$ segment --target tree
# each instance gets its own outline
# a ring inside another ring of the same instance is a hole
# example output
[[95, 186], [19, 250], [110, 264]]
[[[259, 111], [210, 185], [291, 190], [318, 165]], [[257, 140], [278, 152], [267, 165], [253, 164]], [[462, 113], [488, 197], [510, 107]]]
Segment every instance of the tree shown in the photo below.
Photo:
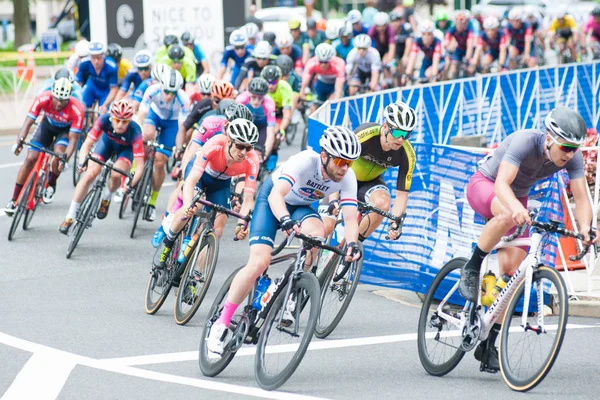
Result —
[[15, 42], [14, 47], [15, 49], [24, 44], [31, 43], [31, 25], [29, 9], [29, 0], [17, 0], [12, 2], [14, 6], [13, 17], [13, 23], [15, 27]]

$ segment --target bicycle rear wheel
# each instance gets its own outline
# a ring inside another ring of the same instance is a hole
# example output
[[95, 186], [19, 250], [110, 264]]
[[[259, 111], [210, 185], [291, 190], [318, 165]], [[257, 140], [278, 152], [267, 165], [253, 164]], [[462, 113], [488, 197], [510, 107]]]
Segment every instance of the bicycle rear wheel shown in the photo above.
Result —
[[130, 234], [130, 238], [133, 238], [134, 236], [140, 214], [146, 208], [146, 204], [151, 195], [152, 173], [152, 167], [147, 168], [145, 167], [141, 181], [139, 187], [140, 189], [139, 196], [136, 203], [134, 200], [134, 213], [133, 224], [132, 229]]
[[[318, 281], [313, 274], [303, 272], [292, 283], [292, 288], [290, 298], [286, 298], [287, 288], [283, 288], [282, 292], [275, 298], [266, 318], [259, 338], [255, 360], [255, 377], [260, 387], [267, 390], [273, 390], [284, 384], [291, 376], [299, 365], [309, 345], [313, 335], [319, 314], [320, 301]], [[296, 319], [291, 325], [287, 327], [280, 323], [280, 315], [286, 306]], [[283, 351], [268, 351], [266, 346], [278, 348], [282, 348]], [[292, 300], [297, 305], [292, 311], [288, 305]], [[289, 347], [294, 349], [290, 352], [284, 350]]]
[[45, 184], [46, 182], [45, 175], [43, 178], [39, 178], [36, 185], [35, 189], [35, 193], [33, 199], [33, 208], [30, 209], [26, 208], [25, 213], [25, 217], [23, 223], [23, 230], [27, 230], [35, 213], [36, 209], [42, 198]]
[[72, 172], [73, 183], [74, 187], [76, 187], [78, 182], [79, 182], [81, 175], [78, 171], [77, 169], [77, 165], [79, 158], [79, 154], [81, 146], [85, 140], [86, 138], [86, 133], [85, 135], [86, 130], [83, 130], [78, 141], [78, 143], [76, 147], [72, 158], [73, 160], [73, 174]]
[[[521, 281], [510, 301], [501, 330], [500, 347], [500, 366], [503, 377], [507, 385], [513, 390], [523, 392], [530, 390], [541, 383], [550, 370], [560, 351], [566, 328], [568, 316], [568, 296], [562, 276], [554, 269], [541, 265], [533, 275], [531, 295], [528, 310], [522, 309], [525, 289], [525, 278]], [[551, 295], [548, 291], [551, 284], [557, 292]], [[523, 324], [523, 315], [527, 315], [525, 328]]]
[[[459, 257], [451, 260], [441, 268], [431, 284], [423, 303], [420, 315], [418, 329], [418, 351], [421, 364], [428, 373], [435, 376], [442, 376], [453, 370], [462, 359], [465, 353], [460, 347], [462, 343], [461, 329], [451, 322], [451, 317], [455, 323], [464, 315], [464, 308], [454, 304], [464, 301], [458, 292], [458, 282], [460, 278], [460, 268], [467, 262], [466, 258]], [[442, 306], [440, 302], [448, 296], [447, 302]]]
[[218, 257], [219, 246], [219, 242], [215, 233], [211, 231], [203, 235], [201, 243], [195, 245], [192, 254], [188, 256], [177, 295], [174, 311], [174, 317], [177, 324], [184, 325], [191, 320], [197, 311], [206, 294], [213, 276]]
[[13, 238], [22, 217], [25, 213], [29, 197], [35, 180], [35, 176], [31, 175], [28, 180], [25, 186], [22, 190], [17, 201], [17, 206], [14, 213], [12, 217], [12, 221], [11, 226], [9, 230], [8, 239], [10, 242]]
[[68, 259], [70, 258], [78, 243], [83, 233], [91, 223], [99, 206], [101, 193], [94, 188], [88, 192], [80, 207], [76, 220], [71, 233], [71, 238], [66, 257]]
[[122, 201], [121, 202], [119, 212], [119, 219], [123, 219], [128, 206], [131, 195], [129, 194], [123, 193]]

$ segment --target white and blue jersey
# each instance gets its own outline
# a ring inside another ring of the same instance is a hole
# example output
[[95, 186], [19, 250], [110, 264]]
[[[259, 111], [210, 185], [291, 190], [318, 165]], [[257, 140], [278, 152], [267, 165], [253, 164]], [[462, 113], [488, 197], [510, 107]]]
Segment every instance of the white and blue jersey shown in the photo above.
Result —
[[230, 45], [225, 48], [223, 56], [220, 66], [227, 67], [229, 59], [232, 59], [235, 64], [231, 71], [231, 84], [235, 83], [237, 76], [239, 73], [247, 58], [251, 56], [251, 52], [253, 51], [254, 47], [250, 45], [246, 45], [246, 50], [243, 56], [238, 56], [235, 51], [234, 46]]
[[203, 61], [205, 60], [205, 56], [203, 52], [200, 47], [196, 44], [194, 44], [193, 55], [194, 53], [194, 58], [199, 62]]
[[142, 102], [145, 91], [152, 85], [152, 80], [153, 79], [149, 78], [140, 83], [131, 95], [131, 99], [139, 103], [141, 103]]
[[142, 82], [142, 79], [137, 70], [138, 69], [131, 69], [126, 75], [119, 89], [127, 93], [133, 84], [132, 95]]
[[[83, 103], [83, 95], [82, 88], [79, 84], [78, 82], [73, 82], [72, 85], [72, 91], [71, 96]], [[42, 84], [40, 89], [37, 94], [39, 95], [40, 94], [45, 91], [52, 91], [52, 87], [55, 80], [55, 79], [51, 78], [47, 78]]]
[[83, 101], [86, 107], [91, 107], [96, 100], [101, 104], [105, 101], [111, 89], [117, 86], [118, 82], [118, 67], [112, 59], [106, 57], [102, 68], [99, 73], [96, 73], [91, 61], [90, 57], [85, 57], [82, 61], [76, 76], [76, 80], [80, 83], [84, 85], [83, 94]]

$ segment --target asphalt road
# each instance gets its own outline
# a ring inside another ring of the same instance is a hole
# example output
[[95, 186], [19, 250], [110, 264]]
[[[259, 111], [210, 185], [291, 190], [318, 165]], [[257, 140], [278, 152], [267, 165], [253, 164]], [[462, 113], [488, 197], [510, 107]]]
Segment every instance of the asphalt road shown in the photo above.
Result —
[[[228, 226], [221, 244], [218, 268], [206, 300], [192, 321], [185, 327], [177, 326], [173, 319], [173, 295], [155, 316], [144, 313], [144, 296], [153, 250], [149, 242], [158, 223], [142, 222], [136, 239], [129, 239], [131, 216], [120, 222], [115, 206], [106, 220], [98, 221], [84, 235], [71, 260], [65, 258], [69, 238], [59, 234], [58, 227], [68, 208], [73, 188], [70, 176], [60, 179], [54, 204], [39, 207], [29, 231], [19, 230], [13, 242], [6, 241], [10, 218], [0, 215], [0, 391], [6, 399], [117, 399], [213, 398], [218, 399], [257, 398], [299, 399], [313, 397], [339, 399], [417, 399], [518, 398], [523, 396], [509, 390], [499, 375], [481, 373], [472, 355], [468, 354], [454, 371], [443, 378], [430, 377], [421, 366], [417, 355], [416, 334], [419, 309], [416, 304], [397, 302], [373, 293], [380, 288], [361, 285], [345, 318], [331, 337], [323, 341], [313, 340], [319, 347], [308, 352], [295, 374], [278, 392], [261, 391], [254, 379], [252, 354], [239, 355], [222, 374], [213, 379], [203, 377], [197, 365], [197, 350], [201, 325], [214, 296], [224, 280], [234, 268], [244, 263], [248, 253], [247, 242], [233, 243], [232, 227]], [[584, 325], [585, 329], [569, 330], [558, 359], [546, 380], [529, 395], [534, 398], [553, 399], [597, 399], [600, 392], [598, 376], [598, 344], [600, 340], [600, 319], [570, 318], [569, 323]], [[19, 159], [10, 153], [11, 137], [0, 137], [0, 200], [3, 206], [10, 198]], [[159, 199], [159, 210], [164, 208], [169, 188], [165, 188]], [[297, 146], [283, 149], [283, 159], [299, 150]]]

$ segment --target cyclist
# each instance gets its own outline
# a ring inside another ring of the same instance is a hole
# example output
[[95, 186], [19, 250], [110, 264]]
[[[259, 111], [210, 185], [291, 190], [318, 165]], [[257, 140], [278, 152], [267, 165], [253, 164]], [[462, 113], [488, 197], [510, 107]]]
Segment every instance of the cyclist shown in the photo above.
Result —
[[303, 66], [310, 57], [309, 47], [304, 46], [308, 41], [308, 37], [306, 33], [301, 31], [301, 24], [300, 20], [293, 18], [288, 21], [288, 26], [290, 30], [290, 33], [294, 39], [294, 44], [300, 47], [303, 53], [302, 60]]
[[249, 22], [240, 28], [244, 30], [248, 39], [248, 43], [252, 46], [255, 46], [258, 40], [260, 30], [257, 24], [256, 24], [252, 22]]
[[[71, 96], [72, 86], [67, 78], [59, 78], [53, 83], [52, 90], [44, 92], [36, 97], [28, 113], [25, 121], [17, 137], [17, 145], [14, 151], [15, 155], [19, 155], [23, 147], [22, 141], [24, 141], [37, 118], [43, 111], [43, 117], [35, 132], [31, 142], [38, 146], [48, 148], [53, 145], [53, 151], [59, 154], [66, 154], [66, 161], [70, 158], [78, 141], [83, 124], [84, 114], [84, 109], [81, 103]], [[12, 216], [16, 207], [15, 203], [29, 174], [36, 164], [39, 151], [31, 146], [26, 157], [17, 174], [16, 181], [12, 197], [4, 210], [8, 216]], [[43, 196], [44, 203], [51, 203], [55, 192], [57, 179], [62, 169], [62, 165], [57, 158], [53, 158], [48, 178], [48, 186]]]
[[177, 70], [182, 76], [185, 82], [186, 89], [192, 88], [196, 81], [196, 66], [192, 58], [186, 56], [185, 52], [183, 47], [175, 43], [174, 45], [170, 46], [167, 53], [167, 57], [163, 57], [158, 63], [169, 65], [173, 70]]
[[[276, 65], [279, 66], [282, 72], [282, 78], [288, 82], [296, 95], [299, 92], [301, 83], [301, 78], [298, 74], [293, 68], [293, 61], [290, 56], [281, 55], [276, 58]], [[293, 109], [296, 108], [294, 103]]]
[[58, 79], [62, 78], [66, 78], [71, 82], [72, 88], [71, 96], [75, 97], [81, 103], [83, 98], [82, 91], [82, 87], [75, 81], [75, 77], [71, 71], [68, 68], [64, 67], [57, 70], [53, 78], [49, 78], [43, 82], [41, 87], [39, 91], [38, 90], [38, 95], [46, 91], [51, 91], [54, 82]]
[[192, 51], [196, 66], [196, 72], [197, 76], [204, 74], [210, 73], [210, 69], [208, 61], [205, 56], [199, 45], [195, 44], [194, 37], [190, 32], [187, 31], [182, 33], [181, 37], [181, 41], [184, 47]]
[[386, 64], [394, 59], [396, 52], [395, 32], [393, 28], [389, 23], [389, 15], [384, 12], [378, 12], [374, 18], [374, 25], [368, 31], [368, 36], [373, 40], [373, 45], [380, 55], [382, 63]]
[[[93, 148], [93, 156], [103, 161], [109, 160], [112, 156], [116, 154], [115, 168], [125, 171], [130, 171], [133, 159], [135, 159], [135, 170], [130, 188], [135, 187], [142, 176], [144, 165], [144, 152], [141, 127], [132, 120], [134, 113], [133, 108], [125, 98], [114, 102], [111, 106], [110, 112], [99, 117], [94, 124], [81, 148], [80, 155], [77, 168], [81, 170], [85, 168], [86, 172], [80, 179], [74, 191], [73, 198], [66, 216], [59, 228], [60, 232], [67, 235], [82, 202], [88, 191], [89, 187], [95, 180], [102, 170], [102, 166], [94, 161], [85, 167], [83, 165], [87, 156]], [[108, 212], [113, 194], [121, 184], [122, 176], [113, 170], [111, 176], [103, 193], [101, 203], [96, 215], [100, 219], [104, 219]]]
[[69, 57], [65, 62], [65, 66], [74, 73], [77, 73], [79, 66], [83, 59], [89, 55], [89, 43], [86, 39], [82, 39], [75, 44], [74, 50], [74, 54]]
[[[227, 135], [219, 135], [210, 139], [187, 166], [180, 204], [179, 208], [175, 212], [165, 236], [155, 253], [153, 263], [156, 268], [163, 269], [177, 237], [184, 227], [188, 219], [192, 217], [197, 209], [197, 205], [188, 208], [194, 195], [195, 189], [204, 190], [208, 201], [229, 208], [231, 178], [240, 175], [245, 175], [244, 201], [242, 205], [241, 213], [247, 215], [254, 204], [254, 194], [259, 163], [257, 155], [252, 147], [258, 141], [258, 131], [252, 122], [245, 119], [235, 119], [227, 126]], [[226, 215], [218, 215], [215, 221], [215, 232], [220, 239], [227, 219]], [[235, 232], [237, 239], [244, 239], [248, 232], [244, 227], [246, 222], [239, 220]]]
[[262, 41], [266, 41], [271, 47], [272, 49], [276, 44], [276, 34], [273, 32], [268, 32], [270, 31], [266, 32], [263, 32], [262, 37]]
[[[394, 39], [396, 46], [395, 63], [396, 61], [396, 71], [399, 77], [404, 74], [408, 61], [414, 40], [412, 28], [411, 24], [404, 20], [403, 15], [397, 13], [393, 13], [390, 15], [391, 25], [395, 32]], [[390, 67], [394, 64], [393, 63], [389, 63]]]
[[249, 57], [241, 68], [234, 84], [234, 87], [241, 92], [245, 91], [248, 85], [254, 76], [260, 76], [260, 73], [265, 66], [275, 62], [275, 58], [272, 54], [272, 46], [266, 41], [263, 40], [258, 42], [253, 51], [253, 57]]
[[592, 10], [588, 19], [583, 28], [583, 35], [581, 35], [581, 45], [585, 48], [590, 41], [592, 45], [593, 55], [595, 56], [600, 53], [600, 45], [597, 43], [600, 43], [600, 6], [597, 6]]
[[179, 44], [179, 40], [176, 35], [170, 34], [169, 35], [165, 35], [163, 39], [163, 45], [158, 48], [155, 52], [154, 60], [158, 62], [160, 60], [161, 60], [167, 56], [168, 50], [171, 46], [175, 44]]
[[300, 70], [302, 69], [302, 49], [298, 45], [294, 44], [293, 36], [289, 33], [285, 33], [279, 35], [276, 40], [276, 46], [271, 53], [276, 56], [282, 55], [286, 55], [292, 58], [294, 62], [296, 68]]
[[472, 60], [476, 39], [478, 35], [469, 23], [469, 18], [467, 13], [462, 10], [458, 10], [455, 15], [454, 24], [446, 33], [444, 41], [444, 48], [453, 54], [449, 58], [449, 63], [448, 78], [453, 79], [457, 76], [460, 65], [466, 63], [473, 64], [475, 60]]
[[222, 80], [226, 72], [229, 60], [234, 60], [234, 65], [231, 70], [231, 77], [230, 82], [232, 83], [236, 82], [239, 73], [241, 68], [244, 64], [246, 59], [250, 56], [251, 51], [254, 47], [247, 45], [247, 38], [245, 32], [241, 30], [235, 30], [230, 34], [229, 41], [230, 45], [225, 48], [219, 71], [217, 75], [217, 80]]
[[574, 18], [568, 14], [566, 8], [560, 8], [557, 17], [553, 19], [548, 30], [550, 42], [550, 46], [554, 48], [556, 43], [558, 46], [557, 52], [559, 55], [559, 64], [562, 57], [560, 57], [565, 49], [568, 49], [570, 53], [572, 61], [577, 61], [577, 51], [576, 46], [579, 40], [578, 37], [578, 28]]
[[339, 38], [332, 43], [332, 45], [334, 48], [337, 56], [346, 61], [349, 53], [354, 47], [351, 39], [352, 37], [352, 29], [350, 23], [345, 23], [339, 30]]
[[536, 46], [539, 45], [541, 48], [541, 55], [545, 50], [545, 31], [543, 22], [543, 18], [534, 6], [525, 6], [523, 9], [524, 22], [530, 25], [534, 34], [537, 39]]
[[[306, 99], [305, 89], [311, 85], [315, 77], [318, 79], [314, 85], [314, 91], [319, 101], [323, 102], [329, 99], [337, 99], [342, 98], [345, 80], [345, 62], [340, 58], [335, 56], [335, 51], [331, 45], [326, 43], [322, 43], [315, 49], [315, 56], [310, 59], [306, 65], [303, 73], [300, 94], [301, 99]], [[311, 106], [313, 112], [315, 106]]]
[[326, 25], [325, 34], [326, 38], [326, 42], [331, 44], [338, 39], [339, 35], [339, 28], [340, 30], [339, 24], [333, 21], [328, 21]]
[[[375, 48], [371, 47], [371, 38], [365, 34], [360, 34], [354, 40], [354, 49], [348, 54], [346, 67], [347, 81], [350, 82], [352, 78], [357, 79], [360, 85], [364, 85], [369, 90], [376, 91], [379, 84], [379, 80], [382, 64], [379, 52]], [[356, 94], [358, 88], [354, 86], [349, 86], [348, 93], [351, 96]]]
[[306, 33], [308, 38], [306, 43], [304, 45], [305, 48], [308, 47], [308, 58], [303, 60], [303, 65], [305, 65], [309, 58], [314, 56], [316, 47], [321, 43], [325, 43], [327, 39], [323, 31], [317, 29], [317, 23], [313, 18], [309, 18], [306, 23], [307, 29]]
[[[333, 193], [341, 192], [340, 206], [343, 210], [345, 237], [348, 244], [346, 260], [351, 261], [359, 259], [361, 255], [356, 243], [358, 235], [356, 189], [356, 181], [354, 173], [349, 167], [360, 155], [360, 144], [355, 134], [349, 129], [342, 127], [328, 127], [320, 140], [321, 149], [319, 153], [307, 150], [293, 156], [264, 182], [257, 196], [253, 217], [250, 227], [250, 253], [247, 265], [240, 270], [232, 282], [221, 316], [211, 328], [207, 343], [210, 358], [219, 359], [223, 351], [223, 346], [227, 341], [228, 329], [231, 318], [238, 306], [252, 289], [256, 280], [269, 266], [276, 233], [279, 227], [288, 235], [294, 232], [301, 232], [308, 235], [323, 236], [324, 228], [319, 214], [309, 205]], [[316, 255], [316, 248], [307, 254], [305, 269], [310, 268]], [[286, 306], [283, 318], [287, 321], [293, 321], [293, 316]]]
[[[152, 58], [151, 53], [147, 50], [140, 50], [134, 57], [134, 64], [135, 68], [128, 72], [122, 82], [118, 93], [115, 100], [119, 100], [122, 98], [126, 97], [130, 89], [132, 89], [132, 95], [140, 84], [146, 79], [150, 78]], [[131, 88], [132, 84], [134, 88]]]
[[214, 76], [208, 73], [199, 76], [196, 83], [198, 91], [191, 94], [190, 97], [191, 104], [195, 105], [198, 102], [205, 98], [209, 98], [211, 94], [211, 90], [213, 85], [216, 80]]
[[102, 42], [93, 41], [89, 43], [89, 51], [90, 57], [83, 60], [76, 75], [76, 80], [83, 88], [83, 103], [87, 108], [91, 108], [97, 100], [99, 106], [98, 109], [101, 114], [107, 113], [108, 107], [115, 97], [118, 90], [118, 67], [112, 59], [105, 57], [106, 47]]
[[490, 16], [485, 19], [483, 23], [484, 31], [479, 38], [477, 43], [476, 54], [474, 58], [478, 59], [479, 55], [483, 53], [482, 62], [481, 64], [483, 72], [489, 72], [491, 66], [494, 61], [498, 61], [498, 67], [504, 69], [506, 68], [508, 40], [508, 35], [504, 29], [500, 29], [500, 21], [494, 16]]
[[[517, 225], [531, 222], [527, 208], [527, 197], [531, 188], [537, 181], [564, 169], [569, 173], [570, 185], [576, 205], [575, 216], [586, 243], [597, 242], [598, 236], [591, 240], [590, 235], [593, 215], [584, 174], [584, 163], [580, 147], [586, 139], [586, 125], [580, 114], [565, 107], [557, 107], [546, 116], [544, 130], [527, 129], [515, 132], [505, 138], [494, 152], [486, 158], [467, 185], [467, 199], [473, 210], [488, 220], [483, 229], [471, 258], [462, 268], [459, 289], [461, 295], [467, 300], [476, 302], [479, 291], [479, 275], [482, 262], [485, 257], [500, 241], [503, 236], [514, 232]], [[493, 327], [487, 340], [480, 343], [475, 353], [476, 359], [482, 362], [482, 366], [489, 372], [496, 372], [499, 368], [497, 351], [494, 344], [500, 329], [500, 320]], [[500, 274], [513, 274], [527, 254], [524, 249], [513, 247], [497, 250]]]
[[[134, 107], [134, 113], [138, 113], [140, 103], [142, 102], [144, 94], [149, 87], [154, 84], [159, 83], [162, 76], [166, 70], [170, 70], [169, 66], [165, 64], [155, 64], [152, 68], [150, 77], [142, 82], [133, 93], [131, 96], [132, 104], [133, 109]], [[136, 117], [134, 115], [134, 120]]]
[[435, 28], [441, 31], [444, 36], [445, 36], [447, 32], [453, 25], [452, 21], [448, 18], [447, 12], [443, 10], [438, 10], [440, 11], [436, 12], [435, 19]]
[[165, 177], [165, 165], [172, 152], [172, 148], [177, 144], [177, 151], [180, 152], [185, 138], [185, 130], [183, 123], [189, 112], [190, 101], [188, 95], [182, 90], [183, 84], [183, 78], [178, 71], [170, 69], [164, 72], [159, 83], [150, 86], [144, 94], [138, 114], [138, 120], [143, 122], [143, 133], [144, 141], [156, 139], [159, 129], [158, 142], [166, 147], [165, 149], [157, 149], [154, 164], [154, 170], [152, 182], [152, 192], [148, 204], [148, 210], [145, 220], [154, 221], [156, 214], [156, 201]]
[[537, 66], [537, 62], [535, 50], [535, 46], [533, 42], [533, 32], [531, 26], [522, 22], [522, 16], [519, 8], [513, 8], [509, 13], [508, 18], [510, 23], [507, 30], [511, 40], [509, 47], [509, 65], [510, 69], [517, 69], [517, 58], [521, 55], [523, 64], [530, 68]]
[[107, 47], [106, 55], [112, 59], [118, 67], [118, 82], [120, 85], [127, 74], [133, 67], [132, 63], [127, 59], [122, 57], [123, 55], [123, 51], [121, 46], [115, 43], [110, 43]]
[[351, 24], [353, 32], [353, 36], [355, 37], [361, 34], [368, 34], [368, 27], [362, 21], [362, 15], [359, 10], [354, 9], [347, 13], [346, 21]]
[[426, 78], [431, 81], [435, 81], [440, 75], [444, 69], [444, 64], [442, 43], [440, 39], [434, 36], [435, 27], [431, 21], [425, 20], [420, 23], [421, 37], [416, 38], [412, 46], [410, 57], [406, 69], [406, 76], [402, 78], [406, 81], [406, 77], [412, 77], [417, 57], [420, 51], [424, 53], [419, 76], [421, 78]]
[[217, 81], [212, 84], [210, 92], [210, 97], [206, 97], [199, 101], [192, 107], [191, 111], [183, 123], [186, 134], [184, 143], [188, 143], [191, 137], [194, 126], [202, 121], [206, 117], [216, 114], [216, 110], [220, 102], [226, 99], [234, 99], [234, 89], [230, 82], [222, 81]]
[[259, 76], [251, 80], [248, 86], [248, 91], [241, 93], [236, 99], [236, 101], [248, 107], [253, 115], [253, 121], [257, 128], [259, 133], [259, 138], [255, 147], [260, 154], [260, 162], [266, 161], [271, 153], [275, 140], [276, 111], [274, 102], [271, 98], [266, 96], [268, 92], [268, 82], [263, 78]]
[[275, 140], [271, 153], [266, 165], [266, 169], [270, 172], [274, 170], [276, 166], [278, 158], [278, 150], [280, 142], [285, 138], [286, 131], [291, 121], [293, 100], [293, 90], [287, 81], [281, 79], [282, 73], [279, 67], [275, 65], [269, 65], [263, 69], [260, 76], [268, 82], [268, 91], [267, 95], [273, 100], [275, 107], [275, 114], [276, 122], [274, 128], [276, 133]]

